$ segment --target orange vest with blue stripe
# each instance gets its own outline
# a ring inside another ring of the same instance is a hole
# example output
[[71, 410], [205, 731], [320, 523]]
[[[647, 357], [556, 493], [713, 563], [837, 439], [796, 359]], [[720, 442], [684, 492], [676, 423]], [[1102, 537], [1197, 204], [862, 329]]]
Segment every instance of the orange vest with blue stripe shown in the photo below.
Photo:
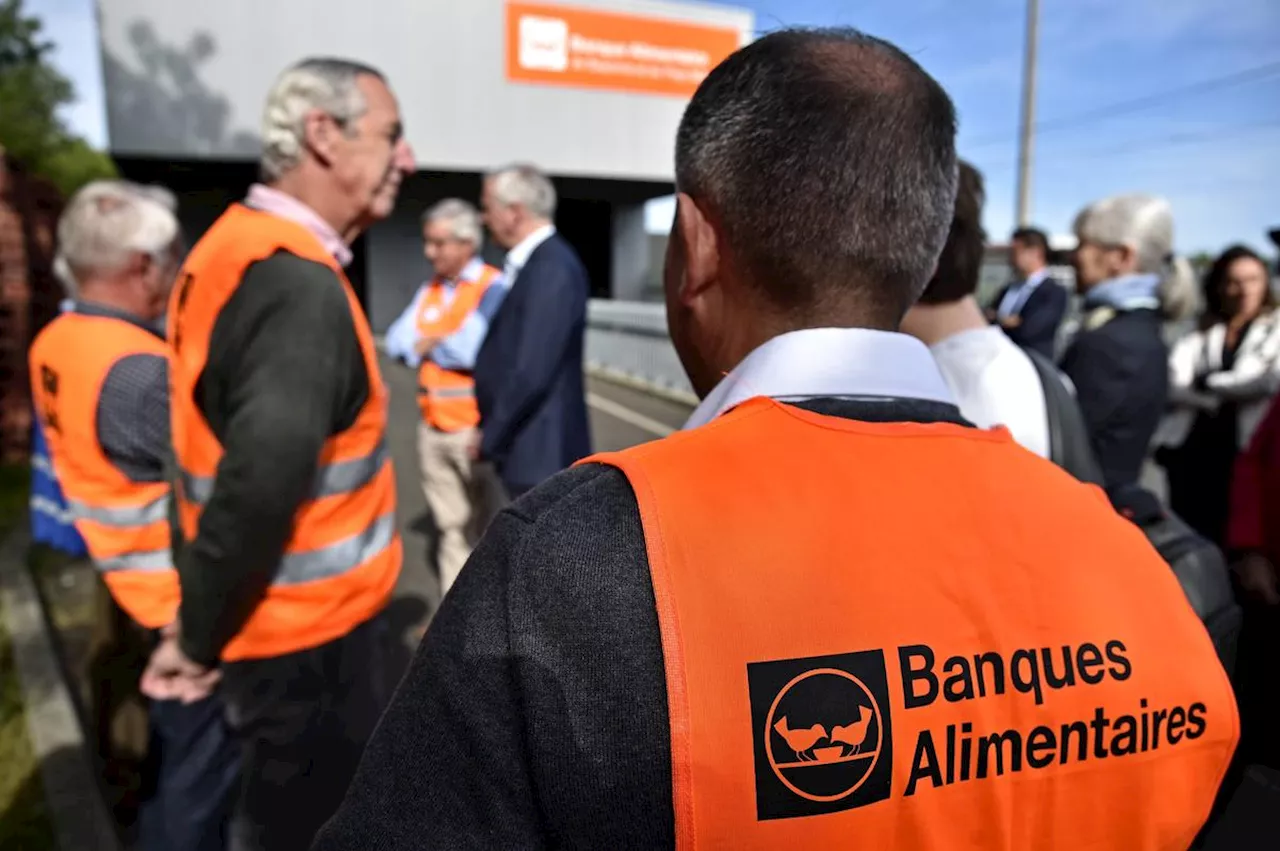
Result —
[[642, 520], [660, 628], [667, 687], [676, 849], [753, 851], [838, 848], [1162, 851], [1187, 848], [1205, 822], [1239, 737], [1233, 693], [1210, 640], [1170, 570], [1136, 528], [1115, 515], [1103, 495], [1015, 445], [1005, 430], [986, 431], [950, 424], [866, 423], [825, 416], [757, 397], [699, 429], [593, 460], [620, 468], [635, 491]]
[[340, 265], [304, 227], [285, 219], [237, 204], [231, 206], [189, 253], [170, 303], [168, 327], [171, 358], [173, 440], [179, 472], [177, 495], [182, 531], [189, 541], [198, 536], [202, 509], [217, 488], [217, 471], [224, 450], [197, 405], [196, 390], [206, 362], [211, 334], [222, 308], [237, 289], [248, 266], [281, 250], [330, 267], [343, 283], [368, 375], [369, 396], [350, 428], [329, 438], [322, 447], [311, 497], [298, 508], [282, 561], [266, 594], [243, 627], [221, 652], [224, 661], [277, 656], [335, 641], [379, 612], [389, 600], [401, 567], [402, 547], [396, 523], [394, 475], [385, 443], [388, 396], [378, 365], [375, 346], [365, 315]]
[[42, 330], [34, 340], [28, 357], [35, 408], [45, 431], [54, 472], [63, 489], [73, 522], [116, 602], [138, 623], [153, 630], [174, 622], [179, 599], [179, 582], [172, 563], [169, 517], [170, 486], [164, 482], [134, 482], [107, 458], [97, 437], [97, 413], [103, 385], [114, 364], [136, 353], [167, 357], [167, 347], [159, 337], [124, 319], [65, 312]]
[[[423, 360], [419, 369], [418, 404], [425, 423], [441, 431], [454, 432], [476, 427], [481, 419], [475, 396], [475, 383], [470, 373], [446, 369], [433, 362], [428, 355]], [[416, 329], [420, 337], [446, 337], [458, 331], [469, 315], [477, 309], [485, 293], [501, 273], [495, 267], [484, 264], [477, 281], [458, 281], [451, 301], [446, 305], [444, 301], [445, 285], [437, 278], [427, 286], [416, 317]]]

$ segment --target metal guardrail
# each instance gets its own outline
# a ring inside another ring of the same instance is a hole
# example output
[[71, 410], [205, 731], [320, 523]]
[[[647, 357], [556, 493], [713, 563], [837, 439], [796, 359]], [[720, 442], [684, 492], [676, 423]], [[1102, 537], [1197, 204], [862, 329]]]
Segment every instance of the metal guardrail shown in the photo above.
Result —
[[[696, 402], [668, 334], [664, 304], [594, 300], [588, 306], [585, 345], [588, 370], [692, 403]], [[1143, 482], [1163, 499], [1167, 494], [1162, 471], [1148, 463]], [[1060, 338], [1060, 345], [1070, 338], [1077, 320], [1073, 304], [1072, 316], [1064, 325]]]
[[[662, 390], [688, 396], [692, 391], [669, 337], [664, 304], [599, 299], [589, 301], [585, 344], [587, 367]], [[1058, 336], [1058, 355], [1062, 353], [1077, 329], [1079, 318], [1079, 298], [1073, 297]], [[1167, 323], [1165, 327], [1166, 342], [1171, 343], [1191, 329], [1194, 323], [1189, 320], [1178, 323]]]
[[588, 305], [585, 341], [585, 358], [589, 368], [624, 377], [659, 389], [682, 394], [691, 394], [692, 390], [669, 337], [666, 321], [665, 306], [660, 304], [606, 300], [592, 300]]

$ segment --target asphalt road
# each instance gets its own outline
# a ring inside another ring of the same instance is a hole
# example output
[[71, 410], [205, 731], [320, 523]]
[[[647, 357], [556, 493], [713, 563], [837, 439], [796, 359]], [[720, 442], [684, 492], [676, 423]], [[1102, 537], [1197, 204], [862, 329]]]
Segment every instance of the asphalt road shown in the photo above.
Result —
[[[391, 394], [388, 440], [397, 476], [398, 503], [405, 549], [405, 562], [394, 599], [387, 612], [389, 625], [398, 640], [392, 643], [388, 667], [394, 682], [406, 666], [424, 630], [441, 598], [438, 575], [429, 554], [434, 550], [435, 532], [420, 485], [416, 449], [416, 433], [419, 414], [416, 401], [416, 375], [399, 363], [383, 358], [382, 369]], [[658, 438], [680, 427], [691, 412], [691, 407], [606, 381], [589, 378], [587, 399], [595, 451], [614, 451]]]

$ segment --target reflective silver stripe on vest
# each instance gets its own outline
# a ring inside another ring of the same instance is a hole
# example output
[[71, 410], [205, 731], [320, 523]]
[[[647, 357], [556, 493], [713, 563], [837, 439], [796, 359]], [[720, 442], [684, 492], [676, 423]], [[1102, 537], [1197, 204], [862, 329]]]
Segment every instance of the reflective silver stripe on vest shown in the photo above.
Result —
[[39, 454], [32, 454], [30, 462], [33, 470], [41, 473], [47, 476], [57, 478], [49, 459], [45, 455]]
[[396, 525], [394, 512], [390, 512], [378, 518], [362, 532], [319, 549], [286, 554], [281, 561], [281, 565], [273, 584], [278, 585], [291, 585], [333, 577], [365, 563], [386, 549], [394, 540]]
[[40, 514], [50, 518], [59, 525], [69, 525], [75, 520], [70, 511], [62, 509], [57, 502], [47, 497], [33, 494], [29, 499], [29, 509], [34, 514]]
[[466, 398], [475, 396], [475, 391], [474, 387], [441, 388], [434, 389], [419, 387], [419, 395], [425, 395], [435, 398]]
[[68, 510], [74, 519], [90, 521], [108, 526], [123, 528], [140, 527], [167, 520], [169, 496], [165, 494], [149, 503], [137, 506], [106, 506], [92, 505], [79, 500], [67, 499]]
[[[388, 452], [384, 441], [380, 441], [376, 448], [368, 455], [358, 458], [332, 463], [317, 470], [317, 479], [311, 495], [312, 499], [356, 491], [371, 481], [388, 461]], [[201, 505], [206, 504], [212, 495], [215, 476], [196, 476], [185, 470], [180, 470], [180, 484], [185, 500]]]
[[335, 463], [326, 466], [320, 471], [312, 497], [319, 498], [357, 490], [372, 480], [388, 460], [388, 453], [384, 442], [380, 442], [371, 454], [363, 457]]
[[187, 471], [179, 469], [179, 483], [183, 496], [187, 501], [202, 505], [209, 500], [213, 489], [214, 477], [195, 476]]
[[100, 572], [131, 571], [157, 572], [173, 568], [172, 554], [169, 549], [126, 553], [100, 560], [95, 560], [96, 567]]

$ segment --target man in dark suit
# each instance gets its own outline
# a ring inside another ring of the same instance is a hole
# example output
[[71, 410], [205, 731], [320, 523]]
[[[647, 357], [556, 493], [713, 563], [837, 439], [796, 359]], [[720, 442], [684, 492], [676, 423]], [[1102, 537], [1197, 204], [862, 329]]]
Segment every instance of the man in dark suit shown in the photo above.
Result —
[[553, 220], [557, 195], [550, 181], [532, 165], [515, 165], [493, 172], [484, 181], [482, 200], [485, 221], [496, 242], [509, 250], [503, 271], [510, 290], [478, 354], [474, 374], [481, 419], [478, 459], [492, 463], [512, 499], [590, 453], [582, 359], [589, 279], [574, 249], [556, 233]]
[[1009, 261], [1018, 279], [1003, 290], [995, 301], [991, 313], [992, 321], [1001, 326], [1012, 341], [1024, 348], [1035, 350], [1053, 359], [1056, 333], [1065, 313], [1068, 297], [1066, 290], [1048, 275], [1048, 241], [1044, 232], [1033, 228], [1020, 228], [1012, 234]]

